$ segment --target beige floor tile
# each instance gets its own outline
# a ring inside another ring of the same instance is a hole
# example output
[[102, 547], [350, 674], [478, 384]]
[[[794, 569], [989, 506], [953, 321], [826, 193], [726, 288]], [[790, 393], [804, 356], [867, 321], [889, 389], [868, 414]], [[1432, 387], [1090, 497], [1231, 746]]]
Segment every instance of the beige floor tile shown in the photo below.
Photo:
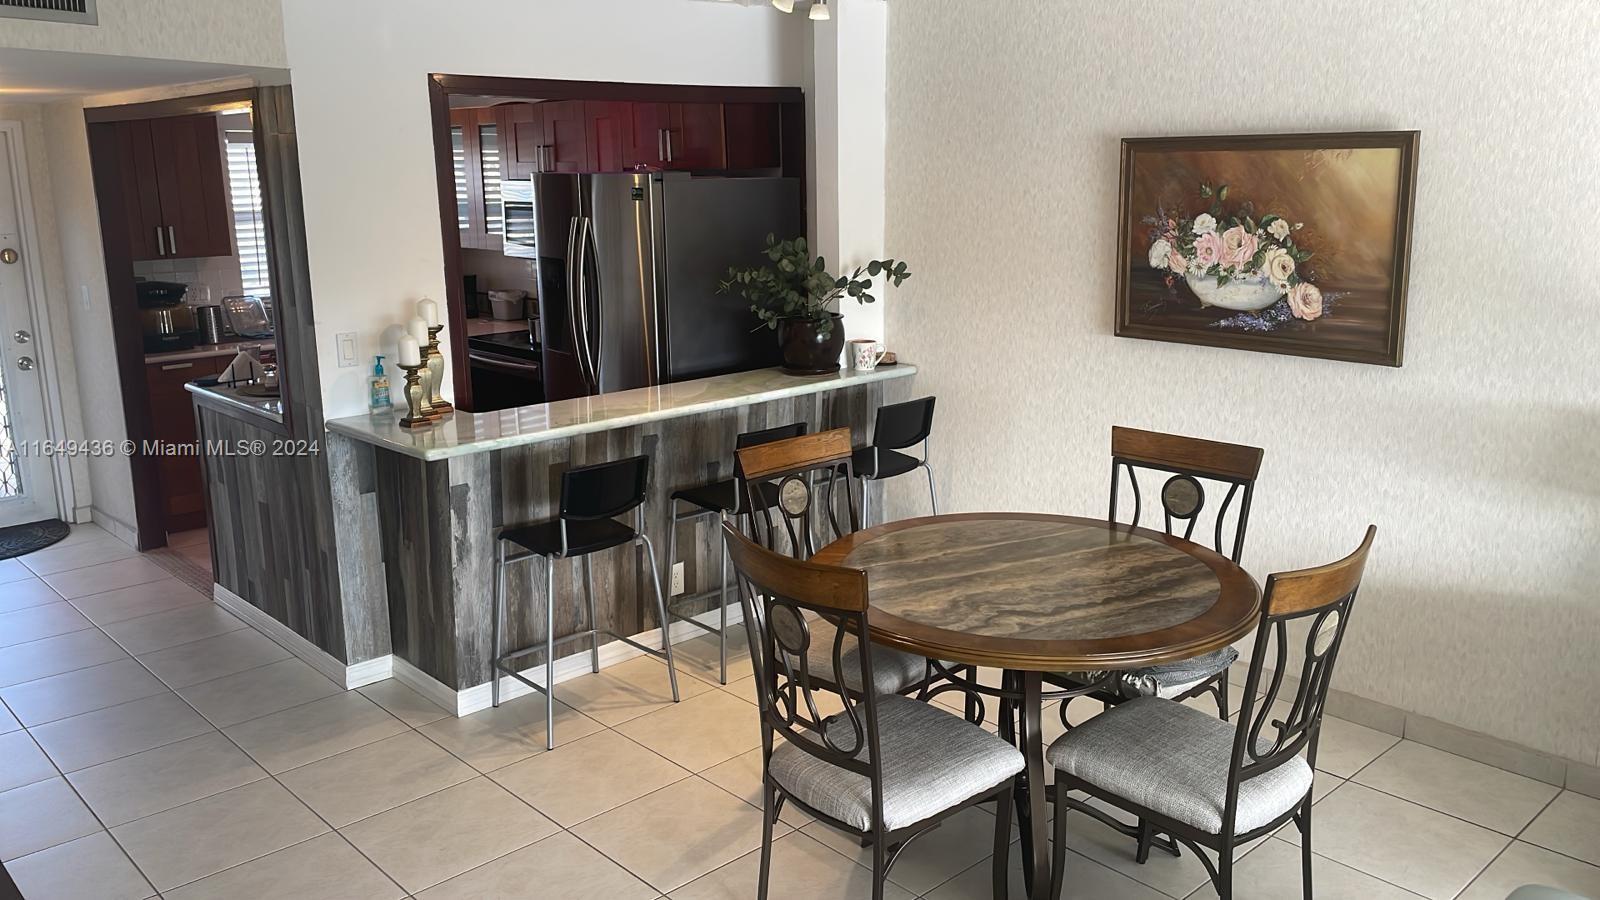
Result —
[[0, 649], [0, 688], [124, 658], [128, 655], [113, 641], [97, 629], [92, 628]]
[[477, 777], [478, 773], [435, 744], [410, 731], [280, 774], [279, 780], [318, 813], [338, 828]]
[[[1284, 900], [1301, 897], [1303, 872], [1300, 848], [1279, 840], [1270, 840], [1238, 862], [1234, 874], [1234, 900]], [[1418, 895], [1322, 856], [1313, 855], [1313, 888], [1315, 900], [1417, 900]], [[1208, 884], [1192, 894], [1190, 900], [1214, 900], [1218, 896], [1213, 886]]]
[[62, 771], [70, 772], [212, 731], [212, 726], [174, 694], [162, 694], [50, 723], [31, 729], [33, 736]]
[[[972, 865], [990, 856], [993, 850], [995, 818], [984, 809], [967, 809], [944, 821], [936, 828], [920, 836], [905, 849], [889, 873], [889, 879], [916, 894], [922, 894], [953, 878]], [[802, 828], [803, 833], [826, 845], [834, 851], [868, 868], [872, 865], [871, 849], [862, 847], [858, 838], [819, 821]], [[1011, 833], [1014, 839], [1020, 836], [1014, 826]]]
[[530, 885], [537, 885], [538, 900], [590, 900], [595, 897], [610, 900], [649, 900], [658, 896], [658, 892], [569, 833], [558, 832], [535, 843], [458, 876], [418, 894], [422, 900], [516, 900], [530, 895]]
[[[1135, 860], [1136, 842], [1086, 814], [1074, 813], [1068, 817], [1068, 849], [1125, 876], [1173, 897], [1184, 897], [1208, 882], [1208, 875], [1202, 864], [1187, 850], [1177, 858], [1158, 850], [1152, 852], [1147, 863], [1140, 865]], [[1242, 859], [1269, 838], [1262, 838], [1241, 849], [1235, 859]], [[1112, 816], [1131, 824], [1136, 818], [1120, 811], [1112, 811]], [[1097, 803], [1103, 809], [1110, 809]]]
[[481, 777], [424, 797], [342, 829], [345, 836], [364, 854], [409, 892], [416, 893], [559, 831], [555, 825], [488, 779]]
[[0, 559], [0, 584], [13, 582], [22, 579], [34, 577], [33, 573], [16, 558]]
[[1354, 778], [1356, 782], [1509, 835], [1517, 835], [1560, 792], [1559, 788], [1410, 741], [1402, 741], [1358, 773]]
[[[869, 900], [873, 895], [872, 873], [846, 859], [803, 833], [790, 833], [773, 842], [769, 881], [769, 900], [810, 900], [823, 897], [845, 900]], [[759, 878], [760, 853], [758, 849], [673, 891], [672, 900], [745, 900], [756, 895]], [[885, 886], [884, 900], [912, 900], [913, 894], [891, 882]]]
[[614, 731], [603, 730], [579, 740], [559, 745], [555, 751], [540, 754], [490, 774], [494, 780], [564, 827], [572, 826], [688, 776], [692, 774]]
[[211, 599], [173, 578], [158, 580], [81, 597], [71, 602], [91, 621], [100, 626], [193, 605], [212, 603]]
[[327, 826], [282, 786], [269, 778], [113, 828], [112, 834], [159, 891], [168, 890], [292, 845], [327, 831]]
[[155, 895], [155, 891], [109, 835], [102, 831], [8, 862], [5, 866], [24, 896], [30, 900], [143, 900]]
[[6, 583], [0, 583], [0, 614], [62, 601], [62, 597], [42, 581], [33, 576]]
[[60, 774], [54, 765], [25, 730], [16, 730], [0, 735], [0, 792], [55, 777]]
[[350, 690], [227, 728], [224, 732], [270, 772], [275, 774], [389, 737], [407, 730], [406, 726], [379, 706], [356, 692]]
[[417, 728], [451, 715], [451, 712], [439, 706], [396, 679], [392, 678], [359, 689], [362, 694], [382, 706], [410, 727]]
[[211, 732], [71, 773], [67, 778], [106, 826], [113, 827], [266, 778], [267, 774], [222, 734]]
[[[1063, 898], [1088, 900], [1165, 900], [1166, 895], [1080, 855], [1071, 852], [1066, 859], [1067, 874], [1063, 889]], [[992, 857], [983, 860], [926, 894], [926, 900], [992, 900]], [[1025, 898], [1021, 856], [1018, 845], [1013, 844], [1008, 855], [1008, 899], [1021, 900]]]
[[36, 641], [92, 627], [91, 623], [86, 619], [69, 603], [62, 601], [25, 608], [0, 614], [0, 648]]
[[[638, 657], [604, 669], [600, 673], [585, 675], [557, 685], [556, 694], [558, 701], [574, 708], [604, 725], [614, 726], [673, 704], [668, 673], [664, 665], [654, 657]], [[679, 677], [680, 698], [688, 698], [714, 688], [699, 679]]]
[[142, 655], [226, 633], [246, 627], [241, 620], [214, 603], [185, 605], [178, 608], [104, 625], [103, 630], [133, 655]]
[[[447, 717], [419, 728], [421, 732], [481, 772], [490, 772], [546, 751], [545, 724], [545, 700], [542, 694], [532, 693], [504, 703], [500, 707], [485, 709], [464, 717]], [[557, 701], [555, 712], [555, 727], [557, 746], [594, 733], [602, 728], [600, 724]]]
[[758, 704], [758, 689], [755, 676], [751, 675], [731, 682], [727, 685], [721, 687], [722, 689], [752, 704]]
[[[670, 892], [760, 846], [762, 814], [730, 794], [698, 778], [688, 778], [574, 827], [573, 833], [660, 891]], [[779, 833], [787, 833], [790, 829], [780, 824]]]
[[1600, 897], [1600, 868], [1521, 841], [1515, 841], [1459, 896], [1458, 900], [1503, 900], [1518, 887], [1529, 884], [1537, 884], [1560, 889], [1589, 897]]
[[[759, 809], [763, 803], [762, 780], [762, 751], [759, 747], [710, 768], [700, 773], [701, 777], [739, 797]], [[780, 820], [796, 828], [801, 828], [815, 820], [791, 803], [786, 802], [780, 814]]]
[[291, 654], [275, 642], [250, 628], [242, 628], [216, 636], [173, 647], [141, 656], [138, 660], [171, 688], [181, 688], [233, 674], [288, 658]]
[[1533, 822], [1520, 836], [1521, 840], [1600, 866], [1600, 799], [1568, 791], [1558, 796]]
[[20, 557], [22, 564], [37, 575], [47, 575], [138, 556], [140, 552], [110, 535], [100, 538], [70, 543], [61, 543]]
[[59, 547], [72, 545], [78, 543], [101, 540], [115, 536], [99, 525], [91, 522], [72, 524], [69, 534], [53, 546]]
[[168, 688], [135, 660], [124, 659], [0, 689], [0, 697], [23, 724], [30, 727], [166, 692]]
[[[719, 685], [719, 645], [717, 636], [706, 635], [674, 644], [674, 655], [680, 674], [687, 673], [712, 685]], [[728, 681], [730, 683], [753, 675], [753, 667], [742, 625], [733, 627], [728, 644]]]
[[[1426, 897], [1452, 899], [1508, 844], [1510, 839], [1493, 831], [1348, 781], [1316, 805], [1312, 823], [1313, 845], [1316, 853]], [[1284, 841], [1297, 844], [1300, 836], [1293, 828], [1278, 832]]]
[[23, 728], [20, 723], [4, 704], [3, 701], [0, 701], [0, 734], [6, 734]]
[[239, 900], [243, 898], [278, 897], [300, 900], [390, 900], [404, 896], [404, 891], [357, 851], [340, 835], [330, 832], [164, 893], [167, 900]]
[[102, 831], [100, 824], [63, 778], [55, 777], [0, 793], [0, 862], [6, 862], [71, 840]]
[[74, 599], [94, 594], [170, 578], [170, 574], [166, 570], [142, 557], [135, 557], [42, 576], [43, 580], [64, 597]]
[[336, 694], [345, 690], [298, 659], [290, 659], [179, 689], [177, 693], [220, 729]]
[[[1349, 778], [1401, 741], [1396, 736], [1330, 716], [1324, 716], [1320, 732], [1316, 768], [1343, 778]], [[1274, 705], [1273, 714], [1281, 718], [1287, 714], [1290, 705], [1281, 701]]]
[[681, 702], [618, 726], [618, 731], [691, 771], [702, 771], [759, 746], [761, 741], [758, 708], [724, 691], [713, 691], [685, 699]]

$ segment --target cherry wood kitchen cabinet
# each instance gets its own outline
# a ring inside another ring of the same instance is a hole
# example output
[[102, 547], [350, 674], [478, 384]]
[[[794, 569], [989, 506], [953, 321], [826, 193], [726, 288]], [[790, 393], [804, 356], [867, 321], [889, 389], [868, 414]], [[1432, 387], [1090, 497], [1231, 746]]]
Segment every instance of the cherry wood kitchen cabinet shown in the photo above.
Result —
[[781, 105], [772, 103], [726, 103], [723, 107], [726, 153], [726, 168], [731, 171], [748, 171], [778, 169], [783, 165], [782, 146]]
[[583, 173], [589, 171], [590, 153], [588, 138], [589, 128], [584, 101], [548, 101], [537, 105], [543, 114], [545, 135], [547, 141], [543, 165], [540, 171], [548, 173]]
[[595, 173], [617, 173], [629, 169], [628, 150], [632, 143], [632, 120], [633, 104], [619, 101], [585, 101], [584, 113], [587, 124], [587, 171]]
[[145, 260], [235, 255], [229, 217], [223, 144], [217, 116], [208, 114], [116, 122], [119, 167], [134, 260]]
[[496, 107], [502, 137], [504, 177], [508, 179], [524, 180], [539, 172], [542, 164], [544, 149], [549, 142], [546, 131], [543, 111], [535, 103], [507, 103]]
[[723, 103], [633, 103], [632, 133], [626, 165], [677, 170], [713, 171], [728, 168], [723, 117]]
[[[146, 381], [151, 413], [150, 434], [157, 442], [178, 444], [191, 443], [196, 440], [195, 416], [190, 395], [184, 387], [187, 382], [219, 374], [233, 358], [224, 355], [189, 360], [154, 362], [146, 364]], [[202, 465], [199, 456], [168, 453], [156, 457], [168, 533], [206, 526], [205, 488]]]

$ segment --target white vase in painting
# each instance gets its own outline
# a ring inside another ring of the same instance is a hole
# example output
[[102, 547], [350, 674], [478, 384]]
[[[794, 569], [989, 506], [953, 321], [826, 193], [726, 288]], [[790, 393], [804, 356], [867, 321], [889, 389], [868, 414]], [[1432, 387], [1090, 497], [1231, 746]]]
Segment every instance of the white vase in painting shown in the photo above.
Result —
[[1218, 277], [1209, 275], [1198, 275], [1192, 271], [1185, 274], [1185, 281], [1204, 306], [1213, 306], [1236, 311], [1258, 311], [1274, 305], [1285, 293], [1263, 274], [1258, 273], [1232, 278], [1225, 284], [1218, 285]]

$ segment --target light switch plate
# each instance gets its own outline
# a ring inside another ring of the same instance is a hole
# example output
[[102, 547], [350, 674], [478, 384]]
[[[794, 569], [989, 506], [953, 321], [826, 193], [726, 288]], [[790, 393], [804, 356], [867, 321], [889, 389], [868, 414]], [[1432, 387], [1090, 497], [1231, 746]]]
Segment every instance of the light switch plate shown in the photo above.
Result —
[[685, 589], [685, 564], [682, 562], [675, 562], [672, 568], [671, 579], [670, 596], [676, 596], [682, 594]]
[[358, 365], [356, 341], [356, 333], [351, 332], [336, 333], [337, 359], [337, 367], [352, 367]]

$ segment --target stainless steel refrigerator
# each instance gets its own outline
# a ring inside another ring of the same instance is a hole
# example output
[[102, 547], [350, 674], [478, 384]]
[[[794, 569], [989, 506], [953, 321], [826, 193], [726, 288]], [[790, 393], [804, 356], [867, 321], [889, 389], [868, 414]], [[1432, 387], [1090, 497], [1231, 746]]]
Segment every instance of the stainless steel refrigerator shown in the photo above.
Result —
[[777, 365], [779, 360], [775, 335], [763, 329], [741, 296], [716, 292], [728, 267], [761, 264], [768, 233], [789, 237], [805, 233], [800, 181], [793, 178], [698, 178], [675, 172], [591, 175], [534, 175], [532, 185], [545, 400], [553, 401]]

